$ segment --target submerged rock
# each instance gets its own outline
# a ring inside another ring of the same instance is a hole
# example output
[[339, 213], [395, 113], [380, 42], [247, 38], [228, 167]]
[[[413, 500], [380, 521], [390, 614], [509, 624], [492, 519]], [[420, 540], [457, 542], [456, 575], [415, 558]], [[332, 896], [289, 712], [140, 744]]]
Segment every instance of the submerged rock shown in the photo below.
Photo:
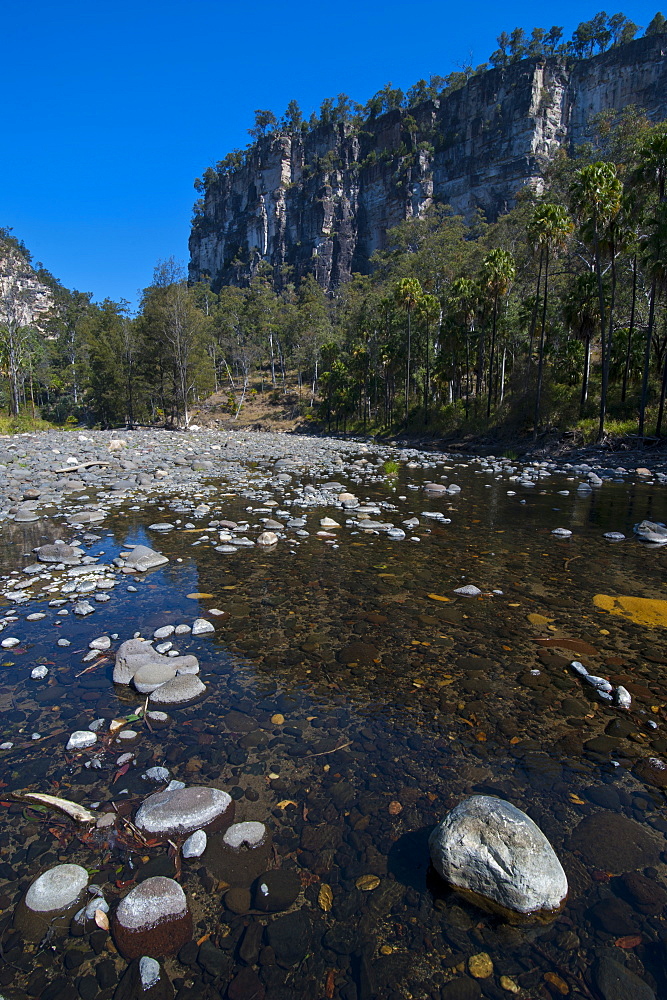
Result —
[[667, 527], [661, 523], [645, 520], [634, 525], [634, 531], [641, 540], [656, 544], [667, 544]]
[[155, 689], [150, 696], [150, 705], [166, 705], [183, 704], [194, 700], [202, 696], [206, 692], [206, 687], [195, 674], [183, 673], [174, 677]]
[[515, 914], [548, 916], [556, 913], [562, 908], [568, 893], [567, 879], [555, 852], [542, 832], [526, 814], [508, 802], [491, 796], [478, 795], [465, 799], [450, 812], [431, 834], [429, 844], [432, 863], [439, 875], [453, 887], [473, 893], [482, 900]]
[[58, 930], [66, 930], [73, 915], [81, 906], [85, 899], [89, 878], [87, 871], [81, 866], [74, 864], [61, 864], [44, 872], [33, 881], [26, 894], [17, 907], [14, 917], [14, 925], [26, 941], [40, 942], [50, 928]]
[[139, 959], [132, 961], [123, 974], [113, 995], [113, 1000], [159, 1000], [171, 1000], [174, 995], [174, 988], [158, 962], [149, 956], [143, 956]]
[[242, 822], [230, 825], [223, 835], [213, 836], [209, 840], [205, 858], [207, 866], [219, 879], [223, 880], [233, 887], [250, 887], [253, 882], [261, 873], [265, 872], [271, 851], [272, 843], [271, 834], [262, 822]]
[[175, 954], [192, 936], [193, 924], [186, 897], [180, 885], [175, 880], [161, 876], [155, 876], [140, 883], [119, 903], [111, 923], [112, 934], [119, 951], [127, 959], [139, 958], [143, 956], [158, 957]]
[[212, 832], [223, 830], [229, 826], [234, 818], [235, 804], [228, 793], [216, 788], [205, 786], [191, 786], [183, 788], [157, 792], [148, 797], [139, 808], [135, 817], [135, 824], [144, 832], [152, 836], [162, 836], [166, 838], [175, 834], [190, 834], [197, 830]]

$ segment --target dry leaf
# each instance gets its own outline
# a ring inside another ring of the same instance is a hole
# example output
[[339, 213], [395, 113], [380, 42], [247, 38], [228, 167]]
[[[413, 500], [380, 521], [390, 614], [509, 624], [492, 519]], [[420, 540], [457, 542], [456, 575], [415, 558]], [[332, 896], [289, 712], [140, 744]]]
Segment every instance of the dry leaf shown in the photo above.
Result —
[[318, 903], [321, 909], [325, 912], [327, 912], [331, 910], [333, 902], [333, 893], [331, 887], [327, 884], [322, 884], [318, 894]]
[[284, 809], [289, 805], [297, 806], [297, 802], [293, 800], [285, 799], [277, 803], [277, 808]]
[[450, 602], [451, 598], [433, 593], [430, 593], [426, 596], [431, 599], [442, 602]]
[[642, 943], [642, 935], [628, 935], [617, 939], [614, 943], [615, 946], [626, 950], [635, 948]]
[[574, 793], [569, 793], [569, 797], [572, 802], [579, 805], [583, 805], [585, 804], [584, 800]]
[[369, 891], [373, 890], [379, 886], [381, 881], [379, 877], [375, 875], [364, 875], [357, 879], [355, 884], [357, 889], [364, 891]]
[[187, 595], [187, 599], [211, 599], [214, 595], [207, 593], [194, 592]]
[[556, 974], [552, 972], [548, 972], [544, 975], [544, 979], [552, 985], [557, 991], [563, 995], [567, 995], [569, 992], [569, 988], [562, 978], [561, 978]]
[[101, 909], [96, 909], [94, 915], [94, 919], [97, 926], [99, 928], [106, 931], [109, 931], [109, 922], [107, 914]]

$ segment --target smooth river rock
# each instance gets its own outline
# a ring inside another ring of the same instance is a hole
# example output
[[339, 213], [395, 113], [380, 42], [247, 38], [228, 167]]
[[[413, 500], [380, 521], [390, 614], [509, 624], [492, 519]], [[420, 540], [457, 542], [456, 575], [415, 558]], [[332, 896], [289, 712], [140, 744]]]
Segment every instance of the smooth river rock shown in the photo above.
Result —
[[563, 907], [568, 891], [567, 879], [560, 862], [544, 834], [528, 816], [510, 803], [496, 797], [480, 795], [465, 799], [449, 812], [431, 834], [429, 844], [432, 863], [437, 872], [447, 883], [461, 890], [467, 890], [505, 910], [521, 915], [557, 913]]

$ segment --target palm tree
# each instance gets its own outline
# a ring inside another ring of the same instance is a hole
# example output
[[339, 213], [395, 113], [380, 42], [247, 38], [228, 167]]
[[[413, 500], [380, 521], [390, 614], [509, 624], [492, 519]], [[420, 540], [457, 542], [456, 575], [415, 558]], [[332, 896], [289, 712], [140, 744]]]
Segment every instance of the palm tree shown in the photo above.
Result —
[[466, 365], [465, 420], [469, 417], [470, 373], [470, 336], [474, 331], [475, 322], [479, 301], [479, 286], [471, 279], [462, 277], [454, 280], [451, 285], [448, 303], [455, 321], [460, 323], [465, 329]]
[[510, 252], [496, 248], [487, 254], [482, 264], [482, 285], [491, 295], [493, 299], [492, 326], [492, 336], [489, 360], [489, 374], [487, 390], [487, 423], [490, 417], [492, 390], [492, 379], [496, 340], [498, 309], [500, 299], [508, 295], [512, 283], [515, 277], [516, 269], [513, 257]]
[[564, 246], [574, 227], [565, 209], [561, 206], [553, 204], [544, 204], [536, 208], [528, 227], [528, 236], [532, 243], [539, 248], [539, 261], [537, 299], [540, 295], [539, 283], [541, 273], [544, 268], [544, 288], [543, 292], [540, 341], [534, 423], [534, 439], [538, 432], [542, 386], [546, 323], [548, 303], [548, 284], [550, 251], [556, 251]]
[[430, 389], [430, 334], [431, 324], [439, 321], [441, 316], [441, 306], [437, 297], [426, 292], [416, 305], [419, 318], [424, 323], [425, 333], [425, 371], [424, 394], [424, 425], [428, 426], [428, 404]]
[[[621, 207], [622, 184], [617, 175], [617, 167], [612, 163], [598, 162], [577, 170], [570, 192], [573, 210], [580, 222], [582, 238], [592, 246], [597, 283], [600, 314], [602, 369], [602, 383], [600, 403], [600, 417], [598, 439], [601, 440], [604, 434], [611, 341], [612, 337], [615, 282], [615, 266], [616, 241], [614, 231], [614, 224]], [[607, 336], [605, 320], [605, 306], [602, 275], [602, 257], [605, 247], [611, 259], [612, 285], [609, 312], [609, 335]]]
[[565, 299], [563, 307], [564, 318], [568, 326], [575, 331], [578, 338], [584, 342], [584, 359], [580, 405], [580, 416], [584, 415], [584, 409], [588, 396], [588, 390], [590, 366], [590, 350], [592, 337], [600, 322], [599, 305], [597, 298], [596, 281], [594, 273], [588, 272], [577, 277], [573, 287]]
[[395, 299], [400, 308], [405, 309], [407, 313], [407, 350], [405, 396], [405, 424], [408, 424], [411, 353], [411, 317], [412, 311], [418, 303], [422, 295], [422, 288], [418, 279], [408, 277], [399, 280], [395, 290]]

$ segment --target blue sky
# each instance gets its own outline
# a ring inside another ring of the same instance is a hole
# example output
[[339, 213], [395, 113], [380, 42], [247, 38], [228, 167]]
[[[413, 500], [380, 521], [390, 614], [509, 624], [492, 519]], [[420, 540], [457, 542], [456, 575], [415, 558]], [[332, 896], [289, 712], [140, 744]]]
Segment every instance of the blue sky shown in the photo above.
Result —
[[[320, 4], [295, 0], [292, 4], [165, 0], [79, 2], [35, 0], [30, 4], [9, 3], [3, 10], [3, 108], [0, 132], [0, 226], [8, 226], [64, 285], [93, 293], [94, 300], [125, 298], [136, 304], [138, 290], [150, 283], [156, 260], [172, 256], [186, 263], [194, 178], [232, 149], [246, 144], [255, 108], [270, 108], [280, 115], [292, 97], [298, 100], [306, 116], [326, 98], [344, 92], [362, 103], [389, 80], [404, 90], [422, 76], [450, 73], [471, 56], [474, 65], [486, 61], [501, 30], [562, 25], [568, 38], [575, 26], [596, 14], [600, 3], [559, 2], [548, 11], [525, 2], [457, 4], [424, 0], [420, 4], [347, 2]], [[621, 8], [628, 17], [645, 27], [658, 8], [655, 0]]]

